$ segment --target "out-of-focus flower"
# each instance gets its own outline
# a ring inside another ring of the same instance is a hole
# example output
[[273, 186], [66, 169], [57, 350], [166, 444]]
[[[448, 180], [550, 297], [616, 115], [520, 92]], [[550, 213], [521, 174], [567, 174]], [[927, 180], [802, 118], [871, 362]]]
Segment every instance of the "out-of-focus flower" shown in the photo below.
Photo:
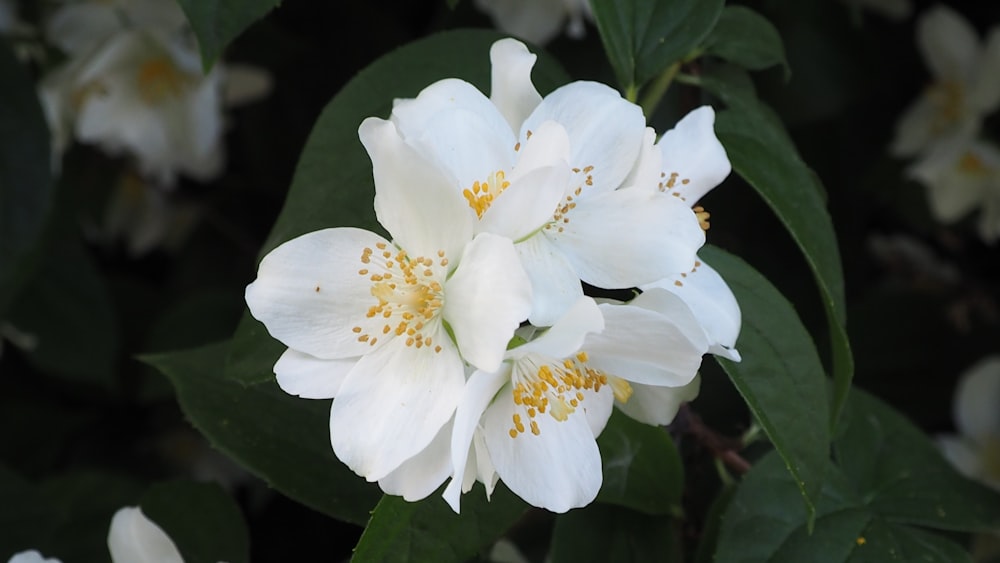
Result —
[[91, 238], [108, 244], [123, 241], [128, 255], [135, 257], [142, 256], [156, 248], [174, 249], [182, 243], [197, 223], [202, 211], [198, 204], [180, 200], [164, 188], [149, 182], [133, 172], [125, 172], [114, 188], [103, 218], [103, 223], [92, 227]]
[[424, 89], [415, 99], [397, 100], [391, 118], [405, 142], [440, 165], [457, 191], [463, 192], [477, 218], [477, 231], [497, 233], [517, 241], [516, 249], [532, 282], [533, 301], [530, 322], [541, 327], [551, 325], [583, 294], [580, 281], [606, 289], [630, 288], [690, 269], [697, 249], [704, 243], [704, 234], [689, 206], [654, 191], [632, 187], [627, 180], [639, 154], [647, 131], [641, 109], [607, 86], [593, 82], [573, 82], [541, 98], [529, 79], [535, 58], [522, 43], [510, 38], [496, 42], [491, 49], [492, 91], [489, 99], [473, 86], [461, 80], [443, 80]]
[[983, 43], [970, 23], [951, 8], [939, 5], [932, 8], [920, 17], [917, 23], [917, 45], [931, 73], [933, 82], [913, 105], [900, 118], [890, 152], [897, 157], [915, 156], [939, 140], [957, 137], [973, 137], [979, 132], [982, 119], [1000, 105], [1000, 73], [996, 72], [1000, 65], [1000, 28], [994, 28]]
[[[594, 499], [602, 483], [601, 459], [595, 440], [606, 424], [614, 404], [628, 405], [632, 397], [653, 388], [681, 394], [678, 400], [639, 402], [625, 413], [652, 424], [666, 424], [673, 418], [681, 401], [691, 397], [691, 386], [709, 343], [698, 321], [682, 300], [669, 293], [655, 288], [627, 304], [596, 304], [590, 297], [582, 297], [557, 323], [532, 340], [508, 350], [501, 368], [495, 371], [477, 370], [470, 378], [456, 414], [452, 446], [454, 477], [443, 495], [457, 513], [461, 493], [469, 490], [476, 479], [483, 481], [490, 493], [494, 479], [483, 468], [491, 468], [509, 489], [529, 503], [558, 513], [586, 505]], [[478, 432], [481, 444], [475, 445]]]
[[959, 434], [939, 436], [938, 440], [945, 456], [959, 471], [968, 477], [1000, 491], [1000, 356], [991, 356], [980, 361], [971, 367], [960, 377], [954, 396], [952, 409], [955, 426]]
[[8, 563], [62, 563], [58, 558], [45, 558], [38, 550], [27, 550], [14, 554], [8, 561]]
[[847, 4], [853, 7], [867, 9], [882, 15], [891, 20], [898, 21], [908, 18], [912, 12], [912, 4], [911, 0], [842, 0]]
[[166, 41], [182, 39], [188, 34], [188, 26], [186, 18], [178, 3], [165, 0], [69, 0], [54, 12], [46, 23], [46, 39], [71, 56], [81, 55], [97, 47], [103, 42], [126, 29], [141, 29]]
[[476, 0], [476, 6], [491, 17], [497, 28], [518, 38], [540, 45], [544, 45], [556, 37], [564, 28], [567, 35], [578, 40], [585, 35], [585, 19], [592, 19], [591, 9], [587, 0]]
[[[370, 117], [358, 132], [372, 160], [376, 190], [375, 203], [378, 219], [394, 239], [390, 242], [375, 234], [355, 228], [324, 229], [292, 239], [270, 252], [261, 262], [256, 280], [247, 287], [246, 300], [253, 315], [264, 323], [270, 334], [290, 347], [275, 366], [278, 382], [286, 392], [308, 398], [334, 398], [330, 423], [332, 444], [337, 457], [370, 481], [381, 480], [429, 446], [452, 417], [465, 382], [465, 363], [492, 371], [498, 369], [508, 342], [530, 311], [531, 288], [510, 239], [489, 233], [474, 234], [475, 215], [451, 182], [432, 162], [403, 142], [392, 123]], [[442, 455], [441, 473], [428, 472], [424, 481], [409, 484], [421, 493], [428, 480], [441, 483], [447, 475], [447, 454]], [[423, 463], [407, 475], [423, 474]]]
[[144, 515], [139, 507], [125, 507], [117, 510], [112, 519], [107, 539], [108, 546], [113, 563], [138, 563], [154, 561], [158, 563], [185, 563], [173, 540], [154, 522]]
[[978, 139], [964, 139], [958, 138], [939, 143], [923, 158], [908, 169], [907, 174], [925, 186], [931, 212], [937, 220], [947, 224], [956, 222], [977, 208], [979, 209], [977, 228], [980, 238], [989, 243], [994, 243], [1000, 236], [1000, 149], [991, 143]]

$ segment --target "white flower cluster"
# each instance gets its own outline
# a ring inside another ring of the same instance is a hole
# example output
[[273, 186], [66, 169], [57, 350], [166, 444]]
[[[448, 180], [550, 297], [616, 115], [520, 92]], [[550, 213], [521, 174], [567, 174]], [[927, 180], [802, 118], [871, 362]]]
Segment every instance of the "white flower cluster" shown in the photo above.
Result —
[[[498, 479], [529, 503], [560, 513], [593, 501], [603, 480], [597, 441], [614, 407], [647, 424], [670, 423], [681, 403], [697, 395], [701, 357], [709, 352], [740, 360], [734, 347], [741, 323], [739, 306], [724, 280], [697, 256], [708, 228], [708, 212], [692, 205], [727, 176], [732, 167], [713, 130], [714, 113], [709, 106], [694, 110], [660, 138], [646, 125], [642, 110], [602, 83], [573, 82], [542, 98], [529, 79], [536, 57], [515, 39], [503, 39], [491, 48], [492, 84], [489, 98], [462, 79], [445, 79], [428, 86], [414, 99], [396, 99], [389, 119], [368, 118], [360, 125], [359, 136], [373, 163], [376, 216], [391, 238], [356, 228], [332, 228], [305, 234], [274, 249], [260, 263], [257, 279], [245, 290], [249, 310], [287, 349], [273, 368], [284, 391], [306, 398], [333, 398], [330, 421], [332, 448], [341, 461], [385, 491], [412, 500], [423, 499], [450, 478], [444, 497], [457, 512], [460, 495], [479, 480], [490, 494]], [[597, 288], [642, 290], [631, 302], [598, 301], [584, 294], [583, 283]]]
[[933, 82], [900, 119], [890, 151], [894, 156], [917, 159], [908, 169], [907, 174], [925, 186], [931, 210], [936, 219], [945, 223], [955, 222], [979, 207], [978, 232], [983, 240], [992, 243], [1000, 236], [1000, 148], [982, 135], [982, 122], [1000, 107], [1000, 27], [994, 27], [983, 42], [969, 22], [952, 9], [939, 5], [924, 13], [917, 22], [917, 40], [919, 49], [932, 74]]

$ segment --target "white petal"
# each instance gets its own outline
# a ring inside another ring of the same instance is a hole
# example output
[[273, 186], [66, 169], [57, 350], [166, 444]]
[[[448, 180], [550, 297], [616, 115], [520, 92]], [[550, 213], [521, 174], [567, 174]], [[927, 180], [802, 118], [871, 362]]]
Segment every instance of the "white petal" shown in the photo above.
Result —
[[401, 138], [391, 122], [375, 118], [367, 118], [359, 127], [359, 135], [372, 160], [376, 191], [375, 208], [378, 220], [411, 257], [434, 256], [440, 250], [444, 250], [447, 256], [458, 256], [463, 246], [471, 239], [474, 217], [466, 201], [443, 173], [432, 166]]
[[992, 356], [981, 360], [964, 372], [960, 378], [955, 392], [953, 411], [956, 426], [961, 433], [973, 441], [984, 443], [989, 436], [1000, 437], [1000, 356]]
[[601, 332], [605, 327], [605, 322], [601, 310], [592, 298], [582, 295], [556, 322], [553, 326], [529, 342], [510, 350], [507, 354], [508, 358], [516, 359], [521, 358], [529, 354], [535, 354], [555, 358], [567, 358], [580, 351], [588, 334]]
[[155, 561], [159, 563], [183, 563], [183, 560], [175, 544], [160, 527], [145, 516], [139, 507], [123, 507], [113, 515], [107, 540], [111, 558], [116, 563], [135, 563]]
[[900, 158], [913, 156], [919, 153], [932, 139], [932, 132], [939, 117], [938, 105], [928, 95], [924, 94], [905, 110], [897, 122], [895, 136], [889, 148], [890, 154]]
[[428, 446], [413, 457], [405, 461], [396, 469], [378, 481], [380, 488], [387, 494], [401, 496], [407, 501], [412, 502], [425, 498], [436, 490], [447, 478], [451, 471], [449, 442], [452, 428], [452, 424], [445, 424]]
[[481, 233], [466, 247], [457, 270], [444, 286], [445, 300], [442, 314], [453, 330], [462, 357], [471, 364], [486, 371], [495, 371], [499, 368], [507, 344], [522, 321], [526, 319], [531, 311], [531, 284], [509, 239], [488, 233]]
[[531, 283], [532, 293], [532, 302], [529, 320], [534, 326], [552, 326], [583, 293], [578, 274], [568, 260], [559, 249], [542, 234], [537, 234], [514, 246]]
[[633, 394], [626, 403], [616, 402], [616, 406], [624, 413], [634, 419], [649, 425], [660, 426], [671, 423], [682, 403], [694, 400], [700, 391], [700, 375], [683, 387], [667, 387], [638, 384], [632, 384]]
[[513, 135], [517, 133], [517, 129], [511, 129], [497, 107], [486, 96], [470, 83], [457, 79], [443, 79], [423, 89], [414, 99], [398, 99], [394, 101], [391, 119], [396, 125], [402, 137], [407, 140], [418, 137], [435, 121], [440, 113], [457, 109], [467, 110], [490, 121], [490, 129], [507, 130]]
[[629, 288], [659, 280], [672, 274], [687, 270], [694, 261], [696, 251], [704, 244], [705, 236], [694, 212], [677, 198], [639, 188], [627, 188], [578, 200], [577, 206], [566, 215], [570, 222], [560, 225], [564, 231], [553, 228], [543, 231], [565, 254], [582, 280], [594, 286], [609, 289]]
[[602, 480], [601, 459], [592, 430], [586, 418], [579, 413], [574, 413], [561, 423], [547, 414], [541, 414], [533, 419], [539, 427], [539, 436], [527, 431], [512, 439], [508, 432], [512, 425], [512, 417], [515, 411], [512, 394], [502, 392], [487, 410], [484, 420], [484, 430], [487, 446], [500, 478], [510, 490], [532, 505], [559, 513], [587, 505], [597, 496]]
[[292, 349], [287, 349], [274, 365], [277, 383], [286, 393], [304, 398], [315, 399], [327, 399], [335, 397], [348, 372], [357, 364], [358, 358], [328, 360], [320, 359]]
[[497, 40], [490, 48], [491, 72], [491, 99], [510, 126], [512, 132], [520, 131], [521, 125], [542, 100], [531, 80], [531, 70], [538, 56], [529, 52], [525, 44], [510, 38]]
[[936, 5], [925, 12], [917, 23], [917, 38], [918, 46], [927, 64], [935, 78], [960, 81], [965, 84], [972, 66], [977, 62], [977, 56], [980, 48], [978, 36], [971, 24], [955, 11], [943, 5]]
[[469, 472], [468, 460], [475, 432], [486, 409], [497, 393], [510, 379], [510, 365], [505, 363], [499, 372], [493, 373], [477, 370], [467, 381], [455, 415], [454, 430], [451, 436], [451, 460], [452, 478], [442, 495], [456, 513], [460, 513], [460, 495], [465, 489], [466, 476]]
[[87, 2], [65, 5], [52, 14], [46, 23], [45, 32], [46, 39], [68, 54], [83, 53], [91, 49], [103, 40], [122, 30], [122, 24], [113, 7], [95, 3]]
[[539, 45], [543, 45], [560, 33], [565, 15], [565, 9], [560, 1], [534, 0], [477, 0], [476, 5], [491, 16], [497, 28], [504, 32]]
[[551, 219], [553, 212], [562, 199], [566, 184], [571, 174], [566, 166], [550, 166], [535, 169], [511, 182], [510, 187], [494, 200], [477, 226], [477, 232], [487, 232], [497, 234], [515, 241], [523, 239], [539, 230]]
[[361, 358], [345, 379], [331, 408], [331, 442], [337, 457], [358, 474], [370, 481], [380, 480], [429, 445], [453, 415], [465, 380], [463, 367], [457, 351], [442, 331], [437, 340], [443, 348], [439, 354], [428, 348], [407, 347], [401, 339], [395, 339], [385, 346]]
[[224, 85], [223, 96], [224, 104], [228, 107], [243, 105], [255, 102], [269, 95], [273, 88], [274, 79], [270, 73], [260, 68], [250, 65], [235, 63], [227, 63], [224, 70]]
[[585, 389], [581, 391], [584, 396], [584, 400], [580, 402], [578, 409], [583, 414], [594, 437], [598, 437], [606, 426], [609, 419], [615, 402], [613, 393], [610, 388], [604, 387], [596, 393], [592, 390]]
[[9, 559], [7, 563], [62, 563], [58, 558], [45, 558], [38, 550], [27, 550], [15, 554]]
[[628, 187], [633, 186], [651, 188], [656, 186], [660, 181], [662, 170], [662, 151], [656, 142], [656, 133], [653, 128], [647, 127], [641, 144], [639, 156], [633, 169], [623, 182], [623, 186]]
[[562, 87], [547, 95], [523, 125], [519, 137], [522, 141], [526, 139], [528, 131], [535, 131], [544, 121], [554, 120], [566, 128], [571, 144], [571, 165], [582, 169], [588, 166], [594, 167], [590, 174], [594, 185], [586, 188], [592, 193], [614, 190], [619, 187], [632, 169], [639, 155], [646, 128], [645, 120], [641, 108], [623, 99], [616, 90], [598, 82], [577, 81]]
[[968, 94], [970, 106], [976, 111], [984, 113], [992, 113], [1000, 104], [1000, 75], [995, 69], [1000, 68], [1000, 29], [994, 28], [987, 37], [985, 47], [978, 62], [977, 75], [971, 86]]
[[742, 320], [740, 307], [727, 283], [714, 269], [704, 262], [684, 275], [677, 275], [651, 284], [640, 286], [644, 292], [659, 287], [681, 298], [695, 316], [707, 335], [710, 346], [709, 351], [735, 361], [740, 361], [740, 355], [734, 348], [740, 332]]
[[657, 182], [667, 182], [674, 173], [678, 174], [673, 187], [662, 186], [664, 192], [678, 195], [691, 205], [698, 201], [709, 191], [721, 183], [731, 173], [731, 165], [724, 148], [714, 133], [714, 110], [709, 106], [703, 106], [690, 112], [676, 124], [674, 128], [666, 132], [658, 143], [662, 156], [662, 169], [664, 176]]
[[370, 352], [373, 348], [359, 339], [352, 329], [357, 326], [378, 331], [382, 326], [366, 316], [368, 307], [377, 303], [371, 292], [371, 283], [366, 276], [359, 275], [359, 269], [370, 267], [374, 273], [382, 261], [380, 256], [373, 256], [372, 264], [361, 263], [363, 248], [374, 248], [377, 243], [388, 244], [383, 238], [364, 230], [353, 228], [336, 228], [311, 232], [286, 242], [274, 249], [262, 259], [256, 280], [246, 287], [246, 300], [252, 315], [263, 323], [271, 335], [291, 348], [322, 359], [331, 359], [355, 357]]
[[925, 185], [930, 209], [935, 218], [944, 223], [950, 223], [958, 220], [971, 211], [984, 200], [988, 187], [988, 179], [975, 171], [968, 173], [964, 171], [961, 162], [963, 158], [970, 156], [985, 162], [996, 159], [995, 150], [981, 143], [975, 143], [959, 137], [937, 143], [923, 158], [907, 169], [907, 175], [917, 180]]
[[618, 305], [604, 304], [599, 307], [605, 318], [605, 328], [603, 332], [589, 335], [583, 347], [590, 357], [589, 364], [609, 374], [630, 381], [654, 385], [681, 386], [690, 382], [695, 376], [708, 346], [705, 334], [687, 306], [678, 298], [666, 292], [653, 291], [642, 294], [647, 297], [640, 303], [650, 308], [639, 305]]

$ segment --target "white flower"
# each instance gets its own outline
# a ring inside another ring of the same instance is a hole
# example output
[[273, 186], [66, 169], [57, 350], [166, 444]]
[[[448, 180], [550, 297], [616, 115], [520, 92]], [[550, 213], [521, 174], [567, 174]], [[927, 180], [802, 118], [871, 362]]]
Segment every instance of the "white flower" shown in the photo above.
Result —
[[939, 140], [951, 137], [970, 137], [978, 133], [983, 118], [1000, 105], [1000, 73], [995, 71], [1000, 65], [1000, 29], [994, 28], [983, 45], [975, 30], [961, 15], [949, 8], [938, 5], [922, 15], [917, 22], [917, 38], [918, 46], [932, 75], [933, 83], [899, 120], [895, 137], [889, 151], [898, 158], [917, 155]]
[[158, 563], [183, 563], [183, 559], [174, 542], [157, 524], [144, 515], [139, 507], [125, 507], [117, 510], [112, 519], [107, 539], [108, 546], [113, 563], [140, 563], [154, 561]]
[[8, 563], [62, 563], [58, 558], [45, 558], [38, 550], [27, 550], [14, 554], [8, 561]]
[[681, 202], [625, 183], [641, 151], [646, 129], [642, 110], [605, 85], [592, 82], [572, 82], [542, 99], [529, 81], [535, 58], [520, 41], [508, 39], [496, 42], [491, 49], [492, 91], [489, 99], [470, 84], [459, 80], [443, 80], [424, 89], [415, 99], [396, 101], [391, 118], [405, 142], [444, 170], [456, 191], [463, 192], [477, 218], [477, 232], [493, 232], [515, 240], [522, 263], [531, 279], [534, 298], [530, 320], [541, 327], [553, 324], [582, 294], [581, 282], [608, 289], [635, 287], [689, 269], [705, 237], [694, 214]]
[[[710, 191], [722, 182], [731, 173], [731, 164], [722, 145], [714, 133], [714, 110], [709, 106], [703, 106], [690, 112], [653, 145], [654, 133], [652, 129], [647, 130], [645, 143], [631, 180], [634, 184], [663, 193], [688, 205], [692, 205], [703, 229], [709, 229], [709, 213], [697, 203]], [[734, 347], [741, 328], [741, 312], [732, 291], [716, 271], [696, 257], [686, 269], [651, 283], [639, 284], [641, 289], [661, 288], [673, 293], [685, 301], [698, 317], [711, 343], [710, 352], [739, 362], [740, 356]]]
[[656, 424], [669, 423], [681, 401], [696, 393], [695, 375], [709, 344], [699, 323], [683, 301], [668, 292], [653, 289], [627, 304], [596, 304], [590, 297], [581, 297], [562, 318], [536, 338], [508, 351], [499, 370], [477, 370], [470, 378], [457, 411], [451, 451], [454, 474], [443, 495], [455, 511], [459, 511], [459, 496], [480, 479], [491, 493], [495, 474], [516, 494], [529, 503], [558, 513], [583, 506], [595, 499], [602, 482], [601, 457], [595, 440], [606, 424], [615, 403], [628, 405], [631, 398], [653, 389], [660, 401], [642, 401], [630, 406], [637, 419]]
[[567, 35], [576, 39], [583, 38], [585, 31], [585, 19], [593, 19], [588, 0], [476, 0], [475, 5], [481, 10], [491, 16], [497, 28], [518, 38], [540, 45], [547, 43], [556, 37], [564, 27]]
[[968, 477], [1000, 491], [1000, 356], [993, 356], [981, 360], [970, 368], [960, 377], [953, 401], [952, 409], [957, 435], [938, 436], [938, 440], [945, 456], [959, 471]]
[[168, 41], [183, 37], [187, 32], [187, 20], [178, 2], [167, 0], [79, 0], [66, 2], [49, 17], [44, 30], [47, 40], [72, 56], [81, 55], [99, 46], [102, 42], [127, 29], [140, 29], [153, 34], [162, 40]]
[[979, 211], [977, 226], [980, 237], [990, 244], [1000, 238], [1000, 148], [988, 142], [976, 139], [963, 139], [957, 138], [939, 143], [922, 159], [908, 169], [908, 174], [925, 186], [931, 212], [936, 219], [944, 223], [954, 223], [978, 207]]
[[[376, 191], [375, 203], [378, 219], [393, 237], [392, 243], [375, 234], [355, 228], [325, 229], [290, 240], [264, 256], [256, 280], [247, 287], [246, 300], [253, 315], [264, 323], [270, 334], [290, 347], [275, 366], [278, 383], [287, 392], [309, 398], [335, 398], [331, 411], [331, 436], [334, 453], [354, 471], [372, 481], [382, 479], [428, 447], [452, 417], [466, 379], [463, 361], [482, 369], [497, 370], [509, 339], [530, 310], [530, 285], [509, 239], [489, 233], [474, 234], [468, 203], [435, 166], [401, 140], [392, 123], [371, 117], [362, 124], [359, 134], [372, 159]], [[400, 480], [390, 477], [396, 491]]]

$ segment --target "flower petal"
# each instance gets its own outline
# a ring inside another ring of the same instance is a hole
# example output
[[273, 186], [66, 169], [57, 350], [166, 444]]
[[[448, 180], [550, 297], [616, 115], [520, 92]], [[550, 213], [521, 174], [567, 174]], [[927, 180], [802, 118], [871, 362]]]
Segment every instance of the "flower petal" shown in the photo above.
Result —
[[600, 288], [611, 289], [629, 288], [656, 281], [675, 273], [686, 271], [695, 260], [697, 250], [704, 244], [705, 236], [696, 216], [689, 207], [676, 198], [638, 188], [628, 188], [577, 200], [577, 207], [567, 214], [569, 221], [555, 228], [542, 231], [566, 256], [583, 281]]
[[988, 436], [1000, 437], [1000, 363], [1000, 356], [991, 356], [979, 361], [963, 373], [956, 388], [953, 406], [953, 412], [956, 426], [960, 432], [974, 442], [985, 443]]
[[[662, 153], [662, 172], [664, 176], [657, 181], [661, 183], [661, 192], [676, 194], [691, 205], [698, 201], [709, 191], [720, 184], [731, 173], [731, 165], [724, 148], [716, 136], [714, 130], [715, 113], [711, 106], [702, 106], [690, 112], [676, 124], [674, 128], [664, 134], [657, 145]], [[670, 181], [673, 174], [678, 174], [671, 188], [665, 184]]]
[[420, 92], [416, 98], [408, 99], [396, 99], [393, 104], [391, 119], [404, 139], [409, 140], [419, 137], [437, 118], [440, 113], [458, 109], [467, 110], [489, 121], [491, 129], [509, 131], [511, 135], [516, 135], [517, 129], [510, 128], [501, 112], [483, 93], [470, 83], [457, 79], [444, 79], [429, 85]]
[[515, 245], [515, 249], [530, 280], [532, 292], [532, 302], [529, 320], [534, 326], [551, 326], [583, 293], [578, 274], [568, 260], [557, 247], [541, 233]]
[[531, 284], [509, 239], [488, 233], [481, 233], [466, 247], [457, 270], [446, 283], [444, 289], [445, 299], [442, 314], [451, 327], [462, 357], [476, 368], [495, 372], [499, 367], [508, 342], [520, 324], [531, 312]]
[[697, 320], [681, 299], [665, 291], [656, 290], [642, 294], [647, 297], [638, 304], [621, 305], [603, 304], [600, 308], [606, 323], [604, 332], [589, 334], [583, 348], [588, 353], [590, 365], [612, 375], [630, 381], [652, 385], [681, 386], [690, 382], [695, 376], [708, 346], [706, 337]]
[[183, 560], [175, 544], [160, 527], [145, 516], [139, 507], [125, 507], [118, 510], [112, 518], [107, 540], [111, 558], [114, 562], [145, 561], [155, 561], [165, 563], [183, 563]]
[[954, 10], [942, 5], [936, 5], [926, 11], [918, 21], [916, 30], [918, 47], [934, 77], [939, 80], [954, 80], [965, 84], [977, 60], [980, 47], [977, 33], [970, 23]]
[[523, 142], [531, 131], [537, 130], [544, 121], [553, 120], [561, 124], [567, 131], [571, 144], [571, 165], [582, 169], [593, 165], [593, 170], [587, 173], [592, 177], [593, 185], [588, 187], [588, 191], [594, 194], [618, 188], [636, 163], [646, 130], [646, 123], [641, 108], [625, 100], [616, 90], [597, 82], [577, 81], [559, 88], [546, 96], [522, 126], [519, 137]]
[[524, 44], [514, 39], [507, 38], [496, 41], [490, 48], [491, 72], [491, 90], [490, 99], [507, 121], [512, 132], [519, 132], [521, 125], [538, 105], [542, 99], [531, 80], [531, 71], [538, 56], [529, 52]]
[[515, 241], [523, 239], [539, 230], [551, 219], [553, 212], [562, 199], [565, 185], [570, 176], [567, 166], [550, 166], [542, 168], [538, 168], [512, 181], [510, 187], [494, 200], [477, 226], [477, 232], [487, 232], [497, 234]]
[[483, 422], [486, 442], [497, 472], [509, 489], [530, 504], [558, 513], [589, 504], [596, 497], [602, 482], [601, 458], [592, 430], [585, 416], [574, 413], [561, 423], [545, 413], [533, 419], [539, 427], [539, 434], [523, 433], [512, 439], [508, 432], [516, 409], [509, 386], [504, 388], [486, 412]]
[[907, 175], [917, 180], [925, 186], [931, 212], [937, 220], [946, 223], [957, 221], [971, 211], [984, 200], [988, 189], [989, 178], [976, 170], [966, 171], [962, 166], [963, 159], [970, 158], [987, 166], [1000, 166], [1000, 153], [989, 145], [960, 138], [954, 138], [938, 143], [919, 161], [907, 169]]
[[391, 122], [376, 118], [367, 118], [359, 127], [359, 135], [373, 163], [373, 174], [376, 188], [375, 207], [378, 220], [411, 257], [433, 256], [441, 249], [450, 257], [459, 255], [462, 247], [472, 238], [474, 214], [470, 213], [469, 206], [446, 175], [436, 169], [402, 139]]
[[361, 327], [377, 331], [382, 327], [366, 316], [368, 306], [378, 302], [371, 296], [371, 285], [367, 277], [359, 276], [359, 268], [370, 266], [375, 269], [379, 264], [362, 264], [361, 258], [364, 248], [375, 248], [378, 243], [388, 244], [383, 238], [370, 232], [354, 228], [335, 228], [311, 232], [286, 242], [271, 251], [261, 260], [256, 281], [247, 286], [245, 298], [252, 315], [266, 326], [271, 335], [289, 347], [321, 359], [334, 359], [355, 357], [371, 351], [373, 347], [359, 341], [352, 328]]
[[603, 387], [600, 391], [595, 393], [592, 389], [585, 389], [581, 391], [584, 396], [584, 400], [580, 401], [578, 409], [583, 414], [594, 437], [598, 437], [606, 426], [611, 415], [615, 400], [612, 390], [607, 387]]
[[381, 479], [428, 446], [455, 411], [465, 379], [461, 360], [456, 349], [443, 334], [438, 340], [443, 349], [438, 354], [428, 347], [420, 348], [405, 345], [403, 339], [395, 339], [383, 347], [362, 357], [346, 377], [331, 408], [331, 442], [337, 457], [357, 473], [372, 482]]
[[507, 358], [517, 359], [533, 353], [552, 358], [567, 358], [581, 350], [588, 334], [601, 332], [605, 327], [605, 322], [601, 310], [592, 297], [581, 296], [576, 301], [550, 328], [532, 340], [507, 352]]
[[436, 490], [447, 478], [451, 471], [450, 450], [449, 445], [452, 427], [450, 423], [444, 425], [429, 445], [414, 456], [403, 462], [400, 466], [378, 481], [380, 488], [387, 494], [401, 496], [408, 502], [414, 502], [425, 498]]
[[658, 426], [666, 425], [672, 422], [682, 403], [694, 400], [699, 392], [701, 379], [698, 375], [689, 384], [679, 387], [668, 387], [637, 384], [632, 384], [633, 394], [625, 403], [616, 402], [616, 406], [624, 413], [634, 419], [646, 424]]
[[498, 372], [492, 373], [479, 370], [475, 371], [467, 381], [455, 415], [454, 429], [451, 435], [451, 463], [452, 477], [442, 496], [456, 513], [460, 513], [460, 496], [466, 489], [466, 477], [472, 468], [467, 466], [475, 432], [486, 409], [497, 393], [510, 380], [510, 364], [504, 364]]
[[274, 366], [277, 383], [285, 393], [309, 399], [329, 399], [335, 397], [348, 372], [355, 366], [359, 358], [324, 360], [289, 348], [278, 360]]
[[978, 73], [970, 88], [968, 95], [970, 106], [975, 110], [984, 114], [993, 112], [1000, 104], [1000, 74], [994, 70], [1000, 67], [1000, 29], [994, 28], [988, 35], [983, 52], [978, 63]]
[[565, 4], [561, 1], [517, 0], [494, 1], [486, 0], [477, 0], [477, 6], [491, 16], [497, 28], [505, 32], [535, 44], [542, 45], [553, 39], [561, 31], [566, 12]]
[[718, 273], [706, 263], [699, 261], [691, 271], [650, 284], [639, 286], [644, 291], [661, 288], [680, 298], [694, 314], [698, 322], [707, 334], [709, 345], [709, 352], [736, 361], [740, 361], [740, 355], [734, 348], [741, 329], [742, 320], [740, 307], [727, 283]]

